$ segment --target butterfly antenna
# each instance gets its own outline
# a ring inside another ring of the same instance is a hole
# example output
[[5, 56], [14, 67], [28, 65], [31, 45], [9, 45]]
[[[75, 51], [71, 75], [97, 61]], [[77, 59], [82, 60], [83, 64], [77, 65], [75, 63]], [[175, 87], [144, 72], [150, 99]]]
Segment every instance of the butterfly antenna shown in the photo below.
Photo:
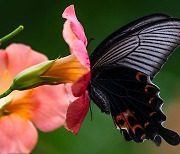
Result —
[[91, 101], [92, 101], [90, 97], [89, 99], [89, 103], [90, 109], [89, 107], [91, 116], [91, 123], [92, 121], [92, 114]]

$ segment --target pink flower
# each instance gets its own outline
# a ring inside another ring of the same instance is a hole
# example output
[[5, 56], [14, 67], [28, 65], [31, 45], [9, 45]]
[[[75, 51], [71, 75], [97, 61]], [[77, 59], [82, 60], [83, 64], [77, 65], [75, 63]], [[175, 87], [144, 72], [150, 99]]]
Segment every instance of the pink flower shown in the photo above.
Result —
[[[71, 103], [67, 103], [67, 99], [63, 99], [65, 104], [69, 107], [67, 107], [66, 119], [64, 125], [67, 129], [76, 134], [77, 134], [84, 119], [88, 111], [89, 107], [88, 95], [88, 91], [86, 90], [90, 79], [90, 64], [87, 49], [86, 51], [87, 41], [84, 31], [84, 30], [81, 24], [77, 19], [75, 14], [74, 7], [72, 4], [71, 6], [67, 7], [64, 12], [62, 16], [67, 19], [64, 25], [63, 34], [65, 40], [68, 44], [70, 48], [71, 54], [70, 56], [56, 60], [49, 69], [40, 75], [40, 77], [48, 77], [52, 79], [56, 79], [55, 82], [52, 80], [54, 82], [45, 83], [48, 84], [73, 83], [64, 86], [64, 89], [66, 89], [66, 94], [64, 94], [64, 98], [65, 96]], [[73, 91], [74, 97], [72, 94]]]
[[[74, 10], [74, 6], [72, 5], [67, 7], [62, 15], [63, 17], [67, 19], [64, 25], [63, 33], [63, 37], [70, 47], [71, 55], [63, 58], [58, 59], [54, 61], [49, 61], [43, 62], [39, 64], [29, 68], [21, 72], [16, 76], [14, 81], [11, 86], [10, 90], [22, 90], [31, 88], [46, 84], [54, 84], [71, 83], [67, 85], [61, 85], [59, 93], [64, 96], [59, 97], [62, 104], [66, 104], [66, 116], [63, 111], [61, 111], [62, 109], [58, 112], [65, 116], [64, 126], [73, 133], [77, 134], [86, 115], [88, 111], [89, 107], [88, 93], [87, 88], [90, 78], [90, 63], [87, 50], [86, 48], [87, 44], [87, 40], [84, 31], [83, 27], [77, 19]], [[35, 98], [32, 94], [32, 98], [30, 96], [28, 93], [29, 100]], [[18, 61], [20, 66], [22, 66], [22, 60]], [[43, 116], [39, 111], [39, 116]], [[56, 96], [53, 100], [57, 100]], [[65, 90], [63, 94], [63, 87]], [[39, 125], [33, 121], [37, 126]], [[1, 95], [3, 98], [4, 94]], [[57, 90], [55, 94], [59, 91]], [[13, 73], [17, 74], [18, 72]], [[20, 69], [23, 70], [24, 68]]]
[[87, 44], [87, 39], [83, 28], [81, 24], [78, 20], [75, 13], [74, 6], [72, 5], [68, 7], [67, 7], [63, 13], [62, 16], [63, 18], [67, 19], [64, 25], [63, 34], [63, 36], [65, 40], [68, 44], [70, 48], [71, 53], [75, 55], [81, 63], [82, 64], [87, 68], [88, 68], [88, 72], [80, 77], [72, 86], [72, 91], [74, 95], [75, 96], [79, 98], [74, 101], [74, 102], [70, 104], [67, 111], [65, 127], [69, 130], [76, 134], [77, 134], [84, 119], [88, 111], [89, 107], [88, 91], [86, 90], [90, 79], [90, 63], [87, 50], [86, 48]]
[[[6, 97], [1, 99], [0, 100], [0, 153], [29, 153], [33, 149], [36, 144], [38, 136], [35, 126], [42, 131], [46, 132], [54, 130], [58, 128], [64, 124], [66, 117], [67, 108], [69, 103], [69, 99], [66, 94], [73, 98], [68, 92], [64, 85], [58, 85], [56, 86], [43, 86], [29, 90], [23, 91], [15, 91]], [[0, 50], [0, 93], [1, 93], [8, 89], [12, 82], [15, 75], [26, 68], [39, 63], [48, 59], [45, 56], [33, 50], [29, 47], [21, 44], [12, 44], [4, 50]]]
[[[81, 24], [78, 20], [75, 13], [74, 6], [72, 5], [68, 7], [67, 7], [63, 13], [62, 16], [63, 18], [67, 19], [64, 24], [63, 35], [64, 38], [70, 47], [71, 55], [58, 60], [41, 76], [55, 77], [61, 79], [54, 84], [65, 83], [72, 83], [67, 86], [65, 84], [65, 86], [68, 91], [68, 93], [71, 94], [66, 96], [72, 101], [71, 102], [68, 106], [67, 110], [66, 119], [64, 126], [70, 131], [76, 134], [79, 132], [82, 123], [88, 111], [89, 107], [88, 93], [87, 88], [90, 78], [90, 63], [87, 50], [86, 48], [87, 44], [87, 39], [83, 28]], [[75, 96], [72, 96], [72, 92], [73, 94]]]

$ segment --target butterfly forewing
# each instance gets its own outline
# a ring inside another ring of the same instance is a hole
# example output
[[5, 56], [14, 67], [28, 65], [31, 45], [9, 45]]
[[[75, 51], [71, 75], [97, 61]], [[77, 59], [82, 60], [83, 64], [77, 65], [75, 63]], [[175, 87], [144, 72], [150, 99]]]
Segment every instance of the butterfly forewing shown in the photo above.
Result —
[[169, 56], [173, 51], [180, 43], [180, 20], [178, 19], [166, 18], [168, 19], [163, 19], [156, 21], [152, 20], [152, 23], [148, 23], [146, 24], [126, 32], [122, 34], [121, 29], [116, 32], [116, 36], [105, 42], [103, 47], [97, 47], [91, 56], [92, 62], [92, 68], [113, 64], [127, 66], [138, 70], [145, 73], [153, 78], [157, 74]]
[[136, 20], [119, 29], [109, 36], [101, 43], [100, 44], [96, 49], [91, 56], [91, 64], [94, 68], [98, 60], [102, 58], [100, 57], [105, 54], [107, 52], [107, 48], [109, 47], [113, 47], [115, 42], [117, 42], [116, 40], [120, 38], [122, 36], [128, 32], [129, 32], [137, 28], [148, 24], [151, 23], [162, 20], [170, 18], [170, 17], [164, 14], [154, 14], [152, 15], [146, 16]]
[[120, 129], [127, 141], [133, 140], [136, 142], [141, 142], [145, 139], [149, 139], [159, 146], [161, 142], [161, 136], [171, 145], [176, 145], [180, 143], [180, 138], [178, 134], [163, 127], [162, 122], [166, 120], [166, 117], [161, 110], [161, 106], [163, 102], [159, 95], [159, 88], [151, 82], [151, 79], [158, 73], [162, 66], [166, 61], [168, 57], [180, 43], [180, 19], [173, 19], [165, 15], [159, 14], [157, 15], [151, 15], [137, 20], [120, 29], [111, 35], [97, 47], [91, 56], [91, 72], [92, 74], [89, 89], [90, 96], [93, 100], [103, 112], [111, 114], [116, 127]]
[[162, 66], [166, 61], [168, 57], [173, 51], [180, 43], [180, 21], [175, 21], [171, 20], [173, 21], [164, 21], [160, 23], [157, 25], [152, 26], [143, 30], [138, 34], [139, 42], [138, 46], [133, 50], [126, 56], [121, 59], [117, 59], [116, 62], [119, 65], [128, 66], [130, 67], [138, 70], [145, 73], [150, 76], [153, 77], [158, 73]]

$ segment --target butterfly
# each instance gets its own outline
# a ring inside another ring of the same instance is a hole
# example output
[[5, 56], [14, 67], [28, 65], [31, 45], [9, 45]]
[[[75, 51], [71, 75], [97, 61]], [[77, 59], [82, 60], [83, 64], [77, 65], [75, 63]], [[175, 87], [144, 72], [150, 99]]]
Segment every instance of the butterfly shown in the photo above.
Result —
[[161, 143], [162, 137], [169, 145], [178, 145], [180, 142], [180, 136], [175, 132], [164, 127], [162, 124], [166, 119], [166, 117], [162, 111], [161, 106], [162, 108], [163, 101], [159, 95], [160, 90], [152, 81], [172, 53], [180, 44], [180, 19], [173, 18], [164, 14], [153, 14], [141, 18], [128, 24], [125, 26], [119, 29], [106, 38], [94, 51], [90, 56], [91, 68], [91, 78], [88, 89], [90, 97], [101, 110], [103, 112], [111, 115], [115, 125], [121, 132], [127, 141], [143, 142], [145, 140], [152, 140], [158, 147]]

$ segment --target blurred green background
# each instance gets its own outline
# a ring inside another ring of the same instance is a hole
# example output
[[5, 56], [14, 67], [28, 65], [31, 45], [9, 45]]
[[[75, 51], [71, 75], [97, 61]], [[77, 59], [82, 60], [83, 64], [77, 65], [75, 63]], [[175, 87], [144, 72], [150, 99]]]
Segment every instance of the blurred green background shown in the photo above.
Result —
[[[148, 14], [155, 13], [165, 13], [175, 17], [180, 18], [180, 0], [120, 0], [81, 0], [77, 1], [59, 0], [14, 0], [1, 0], [0, 9], [1, 12], [0, 17], [1, 22], [0, 27], [0, 37], [4, 36], [21, 24], [24, 25], [25, 29], [22, 33], [0, 47], [4, 48], [12, 42], [17, 42], [26, 44], [31, 46], [32, 48], [45, 54], [51, 59], [58, 57], [59, 55], [64, 56], [69, 54], [69, 50], [67, 45], [62, 38], [62, 29], [64, 21], [61, 17], [63, 11], [69, 4], [74, 4], [78, 18], [84, 26], [88, 39], [93, 38], [96, 39], [89, 44], [89, 53], [91, 53], [98, 44], [107, 36], [120, 27], [135, 19]], [[115, 128], [111, 117], [101, 113], [99, 109], [92, 103], [92, 121], [89, 113], [84, 122], [78, 135], [74, 135], [63, 128], [62, 128], [50, 133], [45, 133], [39, 132], [39, 137], [38, 144], [32, 152], [34, 154], [44, 153], [45, 154], [79, 154], [83, 153], [88, 154], [118, 154], [122, 153], [127, 154], [156, 154], [169, 153], [173, 154], [180, 153], [180, 146], [174, 147], [167, 145], [164, 141], [160, 148], [157, 148], [153, 143], [149, 141], [139, 144], [132, 142], [125, 142], [119, 131]], [[180, 114], [178, 109], [180, 102], [180, 47], [170, 58], [168, 62], [164, 67], [161, 72], [156, 78], [154, 82], [161, 88], [161, 96], [164, 100], [165, 103], [163, 109], [168, 117], [164, 125], [180, 133]]]

